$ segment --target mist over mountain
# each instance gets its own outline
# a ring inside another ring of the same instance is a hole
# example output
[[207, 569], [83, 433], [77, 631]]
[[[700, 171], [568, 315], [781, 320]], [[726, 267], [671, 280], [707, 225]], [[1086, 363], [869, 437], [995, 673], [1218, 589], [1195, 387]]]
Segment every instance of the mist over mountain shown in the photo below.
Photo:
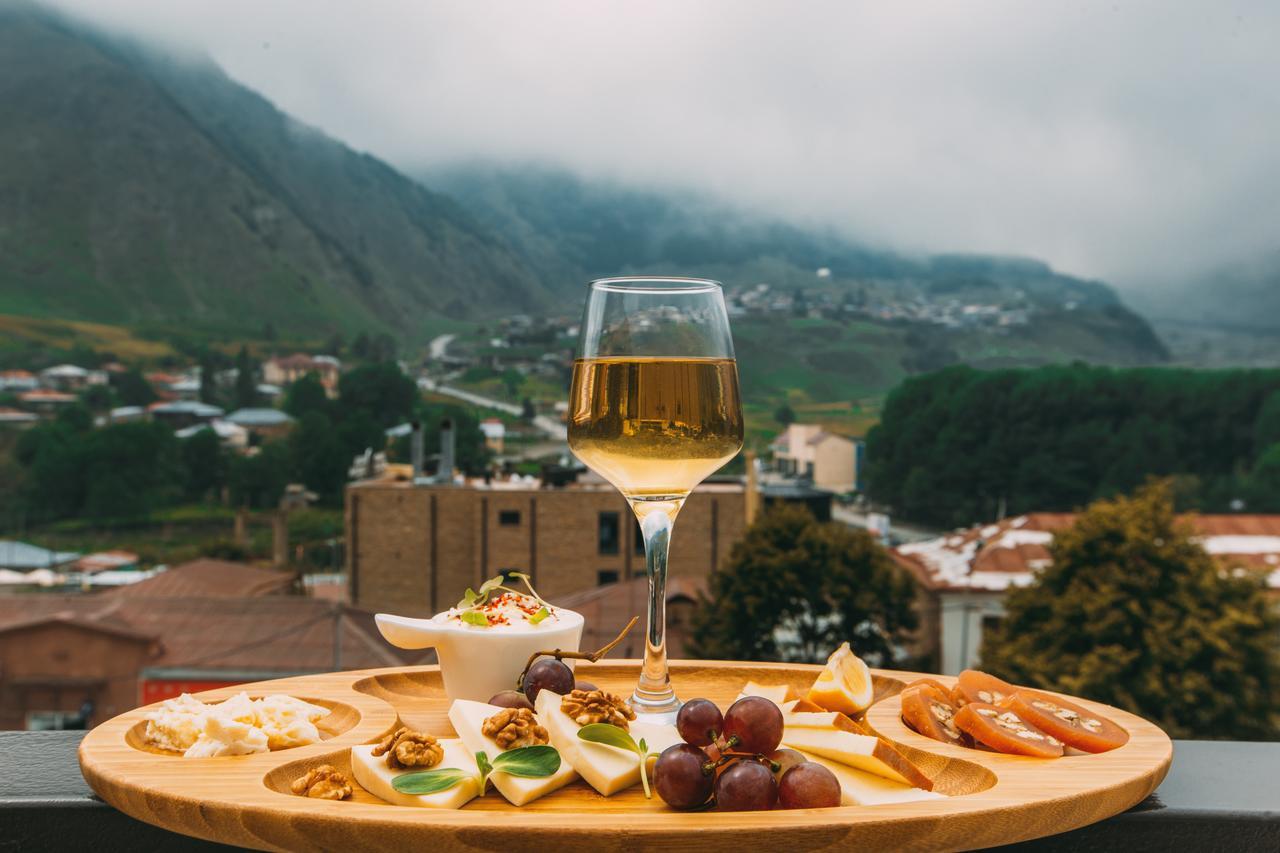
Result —
[[213, 64], [102, 35], [24, 3], [0, 6], [0, 311], [125, 323], [161, 320], [259, 330], [265, 321], [296, 331], [380, 329], [413, 339], [425, 318], [474, 316], [496, 302], [520, 310], [538, 310], [553, 301], [526, 263], [446, 196], [433, 193], [371, 156], [358, 153], [281, 113], [263, 98], [230, 80]]

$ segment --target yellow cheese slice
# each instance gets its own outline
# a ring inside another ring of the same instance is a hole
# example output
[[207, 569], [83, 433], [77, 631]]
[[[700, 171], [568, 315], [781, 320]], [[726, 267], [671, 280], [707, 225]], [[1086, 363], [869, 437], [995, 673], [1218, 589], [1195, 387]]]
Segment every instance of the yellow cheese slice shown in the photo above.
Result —
[[[536, 708], [539, 721], [547, 728], [551, 742], [584, 780], [604, 796], [609, 796], [640, 782], [639, 757], [636, 753], [615, 747], [584, 740], [578, 737], [579, 724], [559, 709], [563, 696], [544, 689], [538, 693]], [[674, 726], [652, 725], [633, 721], [629, 725], [629, 734], [638, 743], [643, 737], [649, 752], [658, 753], [681, 740]]]
[[785, 701], [789, 688], [785, 685], [761, 685], [749, 680], [742, 689], [737, 699], [754, 696], [768, 699], [781, 706]]
[[842, 730], [785, 726], [782, 741], [783, 745], [804, 752], [812, 753], [899, 783], [930, 790], [933, 783], [914, 764], [884, 740], [874, 736], [858, 734]]
[[439, 743], [444, 753], [441, 761], [432, 768], [421, 769], [454, 768], [463, 770], [470, 776], [448, 790], [424, 795], [409, 795], [395, 790], [392, 784], [395, 777], [415, 770], [391, 769], [387, 764], [386, 755], [372, 756], [374, 744], [351, 747], [351, 769], [355, 781], [368, 792], [393, 805], [448, 809], [457, 809], [478, 795], [478, 770], [472, 753], [457, 739], [441, 739]]
[[841, 805], [869, 806], [942, 799], [943, 795], [913, 787], [853, 768], [821, 756], [801, 751], [808, 760], [818, 763], [830, 770], [836, 777], [841, 787]]
[[[472, 754], [483, 750], [492, 762], [493, 758], [504, 751], [494, 740], [483, 734], [482, 727], [485, 720], [505, 709], [485, 703], [460, 699], [454, 701], [449, 710], [449, 719], [462, 742]], [[558, 789], [577, 778], [577, 774], [562, 754], [560, 769], [549, 777], [535, 778], [518, 777], [499, 771], [493, 772], [489, 778], [493, 784], [513, 805], [522, 806]]]

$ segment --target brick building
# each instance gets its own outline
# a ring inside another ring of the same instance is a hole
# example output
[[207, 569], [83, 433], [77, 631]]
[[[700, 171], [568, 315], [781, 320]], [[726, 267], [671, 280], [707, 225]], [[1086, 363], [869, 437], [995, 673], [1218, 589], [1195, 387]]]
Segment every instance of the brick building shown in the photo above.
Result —
[[[643, 545], [629, 505], [611, 485], [578, 482], [562, 488], [547, 488], [538, 483], [473, 482], [458, 486], [424, 485], [384, 480], [352, 484], [346, 491], [345, 519], [350, 598], [356, 608], [425, 617], [453, 605], [465, 590], [506, 569], [529, 573], [540, 594], [552, 600], [590, 588], [645, 576]], [[708, 482], [692, 493], [677, 519], [669, 563], [670, 578], [694, 581], [708, 577], [743, 535], [746, 525], [746, 491], [740, 482]]]

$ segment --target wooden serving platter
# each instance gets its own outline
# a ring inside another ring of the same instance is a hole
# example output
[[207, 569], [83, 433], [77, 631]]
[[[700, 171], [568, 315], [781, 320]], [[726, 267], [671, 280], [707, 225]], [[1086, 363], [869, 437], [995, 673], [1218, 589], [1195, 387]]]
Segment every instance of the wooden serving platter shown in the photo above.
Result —
[[[649, 849], [728, 851], [766, 847], [781, 850], [948, 850], [991, 846], [1062, 832], [1112, 816], [1140, 802], [1162, 782], [1172, 758], [1172, 742], [1159, 728], [1136, 716], [1098, 703], [1074, 700], [1113, 719], [1130, 733], [1129, 743], [1113, 752], [1048, 760], [1003, 755], [941, 744], [913, 733], [900, 720], [896, 693], [918, 673], [874, 671], [876, 698], [866, 720], [917, 762], [947, 799], [886, 806], [734, 813], [672, 811], [657, 798], [646, 801], [639, 786], [605, 799], [580, 780], [521, 809], [510, 806], [493, 790], [457, 811], [400, 807], [383, 803], [354, 784], [354, 797], [340, 802], [303, 798], [288, 792], [291, 781], [322, 762], [349, 771], [348, 747], [375, 741], [400, 723], [441, 736], [453, 736], [439, 670], [435, 666], [343, 672], [283, 679], [200, 693], [205, 702], [228, 698], [245, 689], [252, 696], [284, 692], [334, 709], [321, 724], [325, 740], [308, 746], [255, 755], [190, 760], [146, 748], [141, 738], [147, 707], [130, 711], [90, 731], [79, 750], [82, 773], [100, 797], [133, 817], [186, 835], [253, 848], [279, 850], [404, 850], [408, 849], [501, 851], [583, 849], [595, 851]], [[673, 683], [682, 698], [705, 697], [726, 708], [747, 680], [807, 689], [821, 668], [809, 665], [678, 661], [671, 665]], [[637, 679], [638, 661], [582, 663], [578, 674], [603, 688], [626, 696]]]

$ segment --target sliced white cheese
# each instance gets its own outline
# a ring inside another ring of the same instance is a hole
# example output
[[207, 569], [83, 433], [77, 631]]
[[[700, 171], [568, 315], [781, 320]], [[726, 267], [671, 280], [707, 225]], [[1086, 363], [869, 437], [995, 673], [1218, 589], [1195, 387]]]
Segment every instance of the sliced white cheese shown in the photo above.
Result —
[[840, 783], [842, 793], [841, 805], [869, 806], [942, 799], [943, 795], [935, 792], [922, 790], [853, 768], [821, 756], [801, 751], [808, 760], [818, 763], [830, 770]]
[[749, 680], [742, 689], [737, 699], [754, 696], [768, 699], [779, 705], [784, 704], [789, 689], [787, 685], [761, 685]]
[[785, 726], [782, 740], [783, 745], [804, 752], [812, 753], [899, 783], [928, 789], [932, 787], [930, 780], [904, 756], [886, 742], [875, 736], [857, 734], [842, 730]]
[[[609, 796], [640, 782], [639, 757], [636, 753], [615, 747], [584, 740], [578, 737], [579, 724], [559, 709], [563, 696], [544, 689], [539, 692], [536, 702], [538, 720], [547, 728], [551, 743], [585, 780], [602, 795]], [[628, 732], [635, 741], [645, 740], [648, 751], [658, 753], [681, 740], [674, 726], [654, 725], [631, 721]]]
[[[504, 751], [494, 740], [483, 734], [482, 727], [485, 720], [505, 709], [485, 703], [460, 699], [454, 701], [449, 710], [449, 719], [462, 742], [471, 753], [484, 751], [492, 762], [493, 758]], [[517, 777], [500, 771], [493, 772], [489, 777], [493, 784], [513, 805], [521, 806], [562, 787], [577, 778], [577, 774], [568, 760], [561, 754], [561, 766], [556, 773], [548, 777], [536, 778]]]
[[351, 769], [355, 781], [368, 792], [391, 804], [403, 806], [449, 809], [457, 809], [478, 795], [478, 769], [472, 753], [457, 739], [441, 739], [439, 743], [444, 753], [441, 761], [433, 767], [420, 769], [456, 768], [468, 773], [468, 777], [450, 789], [426, 795], [409, 795], [395, 790], [392, 783], [396, 776], [418, 771], [388, 768], [386, 755], [373, 756], [374, 744], [351, 747]]

